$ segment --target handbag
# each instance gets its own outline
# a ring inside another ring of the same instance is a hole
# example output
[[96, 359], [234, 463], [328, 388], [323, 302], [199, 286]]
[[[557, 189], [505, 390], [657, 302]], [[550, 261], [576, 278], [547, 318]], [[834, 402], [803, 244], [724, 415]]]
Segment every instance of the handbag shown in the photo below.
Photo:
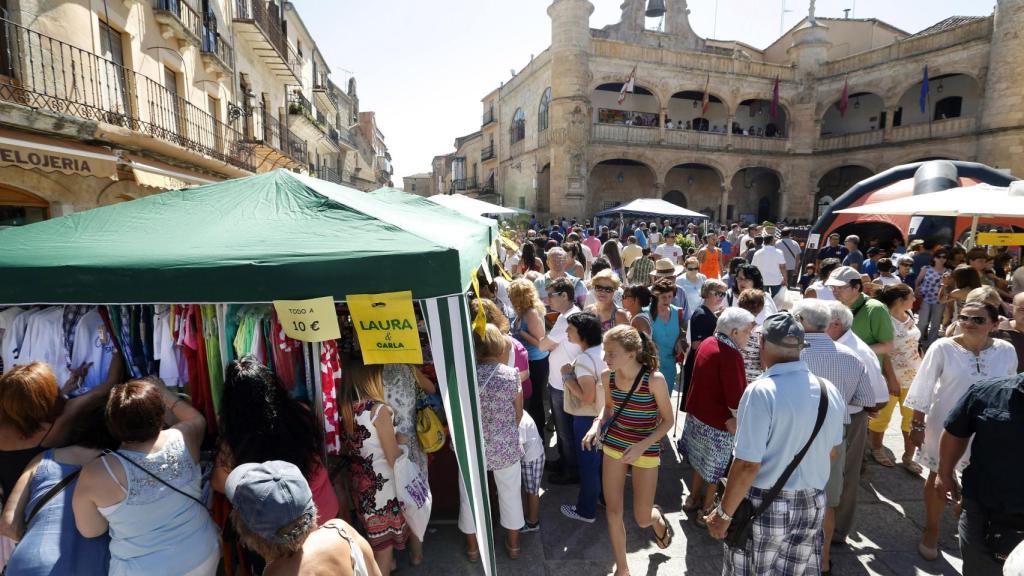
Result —
[[412, 533], [422, 542], [424, 538], [432, 507], [432, 496], [427, 478], [416, 464], [412, 462], [408, 455], [408, 447], [402, 445], [402, 451], [395, 463], [394, 469], [397, 496], [400, 502], [402, 513]]
[[[564, 395], [563, 405], [563, 409], [567, 414], [574, 415], [578, 414], [590, 406], [584, 406], [582, 399], [578, 397], [570, 390], [566, 387]], [[596, 362], [591, 357], [586, 354], [581, 354], [572, 363], [574, 371], [583, 358], [588, 358], [590, 365], [590, 373], [593, 374], [596, 381], [595, 388], [596, 399], [603, 398], [603, 388], [600, 376], [597, 370]]]
[[[600, 443], [604, 444], [608, 432], [611, 426], [617, 419], [625, 407], [629, 402], [637, 389], [641, 381], [647, 381], [650, 372], [643, 368], [638, 373], [630, 390], [624, 400], [615, 411], [610, 419], [601, 426], [600, 433]], [[610, 383], [613, 388], [615, 384], [614, 379], [614, 371], [610, 376]]]
[[984, 543], [997, 562], [1004, 562], [1010, 554], [1024, 539], [1024, 516], [1018, 515], [1005, 515], [995, 514], [986, 522], [984, 532]]
[[[765, 496], [760, 504], [756, 509], [750, 499], [745, 496], [732, 514], [733, 519], [727, 529], [724, 541], [730, 548], [744, 548], [750, 539], [754, 522], [772, 503], [777, 497], [790, 477], [797, 468], [819, 432], [824, 422], [828, 407], [827, 391], [820, 379], [815, 377], [820, 389], [820, 395], [817, 416], [813, 431], [803, 448], [795, 455], [790, 463]], [[716, 506], [721, 506], [721, 501], [727, 486], [727, 478], [721, 478], [717, 484]]]
[[418, 442], [425, 453], [432, 453], [436, 452], [442, 448], [446, 441], [446, 433], [443, 425], [440, 419], [434, 411], [429, 405], [424, 404], [418, 408], [417, 413], [416, 429]]
[[689, 344], [686, 339], [686, 328], [683, 308], [680, 308], [676, 311], [678, 312], [679, 334], [674, 344], [674, 350], [676, 362], [684, 362], [686, 354], [689, 348]]

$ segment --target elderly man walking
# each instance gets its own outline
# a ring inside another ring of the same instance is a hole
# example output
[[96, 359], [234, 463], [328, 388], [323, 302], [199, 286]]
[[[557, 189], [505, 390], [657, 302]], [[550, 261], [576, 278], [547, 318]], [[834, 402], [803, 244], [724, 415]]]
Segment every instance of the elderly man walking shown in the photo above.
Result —
[[[814, 376], [800, 356], [805, 344], [804, 332], [799, 322], [787, 312], [767, 317], [762, 328], [762, 358], [767, 370], [744, 391], [738, 408], [735, 458], [728, 476], [727, 487], [719, 505], [706, 519], [710, 534], [717, 539], [724, 538], [734, 514], [746, 496], [756, 510], [781, 479], [781, 488], [769, 507], [753, 520], [752, 536], [744, 545], [727, 548], [724, 558], [724, 575], [749, 575], [800, 576], [820, 569], [820, 535], [825, 513], [825, 487], [829, 476], [830, 458], [835, 457], [842, 442], [845, 402], [836, 387], [826, 380]], [[817, 419], [807, 417], [823, 410], [821, 424], [816, 429]]]
[[[826, 491], [827, 508], [824, 526], [824, 541], [822, 549], [823, 574], [830, 574], [830, 543], [835, 524], [836, 509], [840, 504], [844, 488], [844, 473], [851, 420], [849, 414], [850, 408], [875, 407], [876, 401], [867, 369], [856, 353], [845, 345], [835, 342], [827, 332], [832, 320], [832, 314], [826, 303], [816, 299], [808, 299], [798, 302], [794, 309], [794, 316], [801, 321], [809, 347], [801, 352], [801, 357], [815, 375], [827, 379], [837, 387], [845, 402], [843, 445], [839, 458], [833, 459]], [[863, 441], [859, 453], [863, 455]]]

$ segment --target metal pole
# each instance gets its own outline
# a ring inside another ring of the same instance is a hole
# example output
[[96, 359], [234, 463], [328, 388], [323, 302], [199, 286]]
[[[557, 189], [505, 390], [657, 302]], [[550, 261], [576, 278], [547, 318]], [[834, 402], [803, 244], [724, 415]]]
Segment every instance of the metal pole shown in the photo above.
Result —
[[974, 248], [977, 244], [976, 240], [977, 234], [977, 229], [980, 217], [980, 215], [975, 214], [972, 219], [971, 234], [968, 243], [968, 249]]

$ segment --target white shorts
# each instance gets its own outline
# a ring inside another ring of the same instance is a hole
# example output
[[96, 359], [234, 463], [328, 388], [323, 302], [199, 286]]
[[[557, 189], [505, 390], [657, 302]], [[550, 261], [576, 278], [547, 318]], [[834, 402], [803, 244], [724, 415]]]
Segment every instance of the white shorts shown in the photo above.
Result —
[[[524, 526], [525, 522], [522, 504], [521, 487], [521, 462], [516, 462], [510, 466], [500, 470], [492, 471], [497, 489], [499, 505], [499, 518], [501, 526], [510, 530], [519, 530]], [[458, 527], [465, 534], [476, 534], [475, 522], [465, 489], [460, 477], [459, 485], [460, 503]], [[488, 498], [486, 479], [483, 484], [483, 498]]]

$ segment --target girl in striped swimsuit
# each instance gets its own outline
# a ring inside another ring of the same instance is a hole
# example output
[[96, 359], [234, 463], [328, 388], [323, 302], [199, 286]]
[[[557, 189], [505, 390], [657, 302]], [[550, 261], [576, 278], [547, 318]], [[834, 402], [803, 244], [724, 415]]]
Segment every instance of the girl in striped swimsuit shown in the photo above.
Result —
[[667, 382], [658, 370], [658, 354], [656, 346], [648, 336], [627, 325], [619, 325], [610, 329], [604, 336], [605, 360], [609, 369], [602, 374], [605, 394], [605, 408], [583, 440], [583, 449], [595, 449], [603, 445], [602, 479], [610, 538], [616, 563], [615, 576], [627, 576], [626, 537], [623, 516], [624, 485], [628, 468], [632, 466], [633, 505], [635, 521], [642, 528], [652, 527], [658, 547], [664, 549], [671, 543], [673, 532], [661, 509], [654, 504], [660, 458], [660, 442], [672, 426], [674, 415], [670, 402]]

